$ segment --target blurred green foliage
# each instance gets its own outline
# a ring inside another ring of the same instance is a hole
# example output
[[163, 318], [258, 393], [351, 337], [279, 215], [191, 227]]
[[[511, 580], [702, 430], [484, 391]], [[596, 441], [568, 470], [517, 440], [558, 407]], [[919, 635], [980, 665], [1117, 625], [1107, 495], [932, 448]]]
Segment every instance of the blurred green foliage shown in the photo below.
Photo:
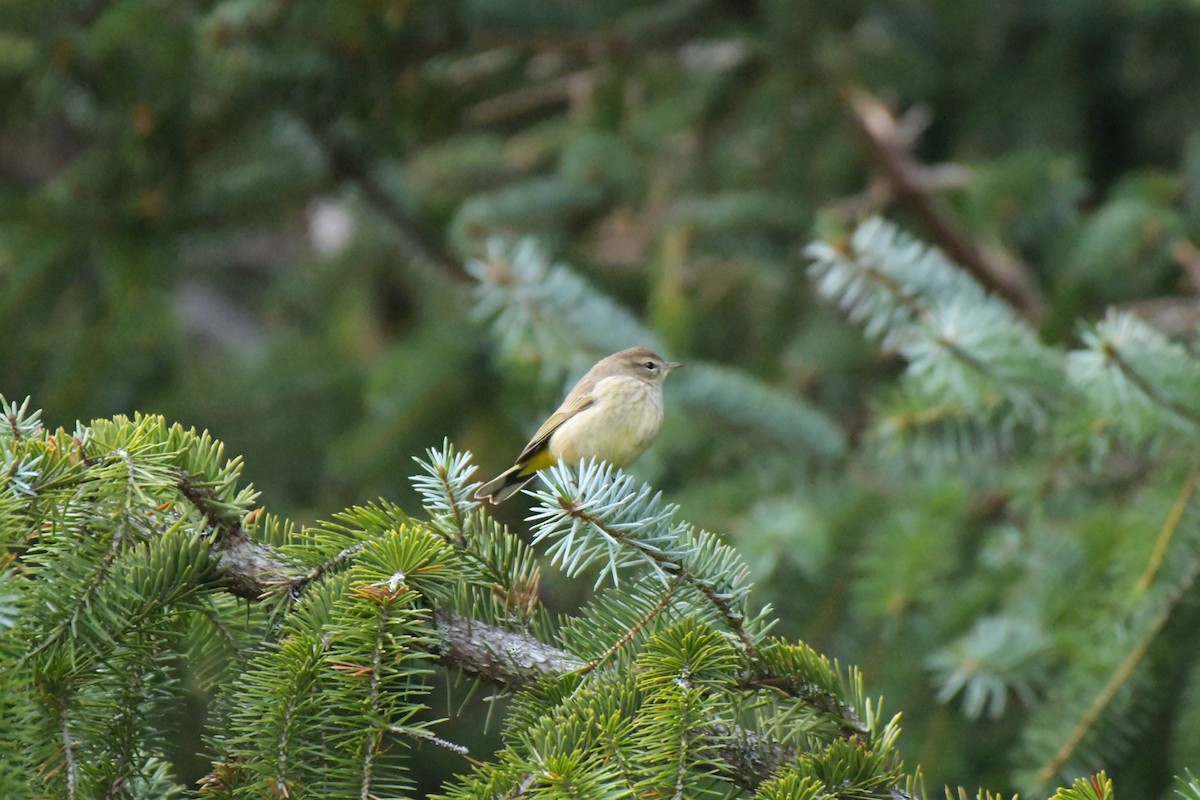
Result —
[[[864, 667], [869, 688], [906, 714], [904, 749], [932, 781], [1012, 791], [1019, 729], [1048, 686], [1045, 653], [1019, 629], [988, 621], [1027, 527], [1043, 523], [1063, 535], [1042, 540], [1048, 581], [1136, 573], [1161, 522], [1182, 478], [1148, 487], [1133, 475], [1110, 488], [1137, 497], [1118, 514], [1069, 506], [1029, 515], [972, 474], [923, 477], [861, 445], [899, 369], [810, 291], [802, 249], [815, 229], [838, 231], [867, 213], [886, 212], [922, 230], [909, 198], [882, 185], [843, 89], [865, 86], [911, 125], [912, 163], [960, 168], [928, 173], [925, 188], [968, 237], [1019, 262], [1046, 306], [1037, 326], [1047, 344], [1076, 344], [1080, 320], [1098, 320], [1113, 303], [1138, 310], [1174, 336], [1194, 333], [1200, 214], [1200, 7], [1189, 0], [1111, 0], [1089, 3], [796, 3], [783, 0], [612, 0], [604, 3], [366, 0], [322, 4], [273, 0], [7, 0], [0, 8], [0, 392], [32, 398], [56, 424], [142, 409], [211, 430], [242, 455], [269, 508], [304, 521], [377, 496], [410, 500], [411, 456], [446, 436], [498, 471], [553, 406], [580, 363], [548, 363], [542, 351], [497, 347], [494, 328], [480, 323], [465, 262], [486, 258], [488, 243], [532, 235], [619, 306], [630, 309], [671, 356], [707, 365], [668, 394], [668, 426], [637, 470], [682, 504], [686, 516], [728, 535], [746, 555], [788, 634]], [[1126, 797], [1159, 797], [1200, 750], [1190, 733], [1157, 750], [1150, 739], [1174, 697], [1168, 687], [1129, 736], [1138, 743], [1111, 770]], [[956, 697], [939, 685], [954, 649], [974, 643], [998, 655], [1028, 690]], [[800, 432], [810, 413], [835, 422], [849, 455]], [[597, 318], [588, 339], [561, 346], [584, 361], [616, 330]], [[713, 387], [759, 393], [740, 421]], [[1200, 725], [1195, 675], [1174, 712]]]

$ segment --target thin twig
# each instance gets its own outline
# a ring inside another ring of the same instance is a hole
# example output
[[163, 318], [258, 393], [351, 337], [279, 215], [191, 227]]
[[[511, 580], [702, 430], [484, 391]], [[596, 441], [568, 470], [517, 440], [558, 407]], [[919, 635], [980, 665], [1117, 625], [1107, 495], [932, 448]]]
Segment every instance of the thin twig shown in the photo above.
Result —
[[598, 666], [606, 661], [627, 644], [668, 605], [679, 585], [681, 579], [677, 577], [653, 606], [610, 647], [601, 655], [579, 668], [579, 674], [585, 674], [592, 671]]
[[1169, 545], [1178, 529], [1183, 516], [1200, 482], [1200, 465], [1192, 469], [1157, 539], [1156, 543], [1146, 567], [1135, 586], [1135, 591], [1139, 594], [1144, 593], [1149, 587], [1162, 563]]
[[1148, 379], [1138, 372], [1133, 362], [1129, 359], [1116, 347], [1109, 342], [1105, 342], [1103, 349], [1103, 355], [1112, 363], [1116, 365], [1124, 376], [1132, 384], [1148, 399], [1190, 424], [1200, 426], [1200, 416], [1190, 408], [1162, 394], [1152, 381]]
[[77, 785], [77, 769], [75, 759], [75, 749], [72, 737], [66, 703], [64, 701], [61, 711], [61, 722], [64, 756], [66, 764], [67, 798], [72, 800], [76, 797]]
[[389, 725], [386, 730], [394, 734], [414, 737], [452, 751], [465, 757], [469, 752], [469, 748], [464, 745], [444, 739], [423, 728], [410, 726]]
[[465, 547], [466, 537], [466, 523], [459, 505], [459, 501], [449, 480], [448, 472], [444, 466], [439, 464], [437, 468], [438, 477], [441, 481], [446, 498], [450, 501], [450, 505], [453, 513], [457, 535], [457, 544]]
[[[383, 667], [386, 620], [390, 610], [388, 604], [381, 607], [382, 618], [376, 630], [372, 669], [370, 670], [369, 685], [367, 700], [370, 710], [375, 713], [380, 694], [380, 675]], [[382, 736], [377, 730], [367, 730], [365, 736], [362, 769], [362, 778], [360, 786], [360, 800], [371, 800], [374, 796], [371, 791], [374, 763], [379, 751]]]
[[592, 89], [592, 70], [581, 70], [557, 77], [540, 84], [521, 88], [489, 98], [478, 103], [467, 111], [465, 119], [472, 124], [481, 126], [502, 122], [536, 112], [549, 107], [570, 105], [573, 99], [586, 95]]

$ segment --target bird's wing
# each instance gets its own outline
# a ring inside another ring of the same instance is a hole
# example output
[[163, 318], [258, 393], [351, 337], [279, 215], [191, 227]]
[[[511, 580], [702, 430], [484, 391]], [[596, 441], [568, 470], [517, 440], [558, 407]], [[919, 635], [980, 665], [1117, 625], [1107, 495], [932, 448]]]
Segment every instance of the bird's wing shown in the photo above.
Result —
[[576, 396], [573, 400], [569, 398], [560, 408], [545, 421], [516, 459], [516, 464], [521, 464], [529, 460], [546, 447], [551, 436], [563, 423], [594, 404], [594, 396], [590, 392]]

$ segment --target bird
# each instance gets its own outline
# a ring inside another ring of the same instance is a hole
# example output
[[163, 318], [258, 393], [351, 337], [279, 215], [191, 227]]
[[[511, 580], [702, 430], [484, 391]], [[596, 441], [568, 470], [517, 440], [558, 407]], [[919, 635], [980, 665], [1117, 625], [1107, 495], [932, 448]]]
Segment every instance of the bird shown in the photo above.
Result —
[[668, 373], [684, 365], [668, 361], [646, 347], [634, 347], [610, 355], [600, 360], [575, 384], [559, 407], [541, 426], [517, 457], [514, 465], [475, 491], [474, 498], [498, 504], [515, 494], [536, 476], [537, 472], [561, 461], [571, 464], [594, 458], [620, 468], [630, 465], [643, 453], [658, 433], [663, 419], [663, 383]]

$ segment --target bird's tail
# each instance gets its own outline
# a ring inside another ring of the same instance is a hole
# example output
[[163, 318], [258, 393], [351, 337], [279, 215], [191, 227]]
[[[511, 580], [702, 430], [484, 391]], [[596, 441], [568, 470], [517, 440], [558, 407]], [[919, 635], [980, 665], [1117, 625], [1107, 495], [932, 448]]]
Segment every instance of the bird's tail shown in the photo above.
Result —
[[483, 500], [488, 499], [493, 505], [501, 503], [516, 493], [535, 477], [536, 471], [524, 472], [530, 468], [528, 464], [517, 464], [494, 479], [482, 485], [474, 494], [475, 499]]

